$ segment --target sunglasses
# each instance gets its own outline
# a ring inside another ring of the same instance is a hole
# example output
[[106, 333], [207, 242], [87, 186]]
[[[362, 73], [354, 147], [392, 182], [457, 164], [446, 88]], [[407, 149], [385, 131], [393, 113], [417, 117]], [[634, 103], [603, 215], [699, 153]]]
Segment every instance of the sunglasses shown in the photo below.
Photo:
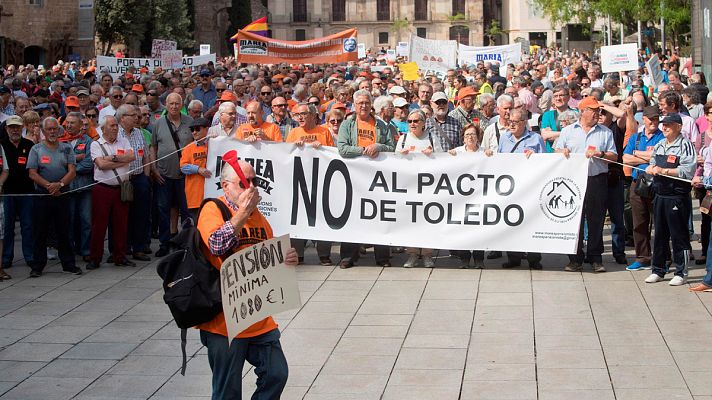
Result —
[[286, 91], [282, 93], [285, 95], [291, 95], [294, 93], [291, 91]]
[[[248, 182], [248, 184], [254, 185], [254, 184], [256, 181], [256, 177], [251, 177], [253, 178], [248, 178], [244, 179]], [[237, 182], [240, 188], [245, 189], [246, 189], [242, 182], [243, 181], [238, 181], [240, 182]]]
[[445, 105], [449, 102], [446, 100], [439, 100], [434, 102], [436, 103], [434, 104], [439, 105]]
[[92, 118], [97, 118], [98, 116], [98, 114], [86, 114], [86, 117], [90, 118], [94, 119]]
[[274, 104], [273, 107], [286, 107], [289, 105], [285, 103], [286, 104]]
[[273, 93], [271, 92], [261, 92], [260, 94], [264, 96], [270, 95]]
[[121, 95], [113, 95], [112, 98], [117, 99], [121, 99], [124, 97]]
[[329, 120], [329, 123], [333, 124], [337, 124], [342, 122], [344, 120], [340, 119], [333, 119]]
[[150, 96], [157, 96], [157, 92], [147, 92], [147, 95]]
[[416, 124], [421, 122], [423, 120], [419, 119], [411, 119], [407, 120], [407, 123], [410, 124]]
[[319, 104], [319, 102], [310, 102], [307, 104], [318, 106]]
[[226, 90], [227, 89], [220, 89], [216, 88], [216, 92], [222, 92]]
[[200, 131], [203, 127], [195, 126], [197, 127], [191, 127], [190, 130], [192, 132]]

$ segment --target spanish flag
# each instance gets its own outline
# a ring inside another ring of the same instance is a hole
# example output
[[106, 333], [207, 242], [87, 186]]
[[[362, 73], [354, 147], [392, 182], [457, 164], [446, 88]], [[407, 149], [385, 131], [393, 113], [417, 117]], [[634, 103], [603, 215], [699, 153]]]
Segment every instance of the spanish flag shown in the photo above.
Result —
[[[249, 24], [241, 30], [266, 37], [268, 37], [268, 32], [269, 30], [266, 17], [259, 18], [261, 19], [256, 20]], [[232, 41], [236, 41], [238, 36], [236, 33], [231, 39]]]

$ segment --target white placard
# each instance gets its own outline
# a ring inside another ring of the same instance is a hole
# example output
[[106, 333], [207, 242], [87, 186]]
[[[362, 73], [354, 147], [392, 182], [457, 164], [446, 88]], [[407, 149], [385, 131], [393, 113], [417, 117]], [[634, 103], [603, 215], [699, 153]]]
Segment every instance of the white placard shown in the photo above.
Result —
[[601, 47], [601, 69], [603, 73], [629, 71], [639, 69], [638, 58], [638, 47], [636, 43], [629, 43], [620, 45], [604, 46]]
[[262, 202], [257, 206], [269, 221], [276, 235], [289, 233], [291, 237], [342, 242], [373, 243], [395, 246], [471, 250], [535, 251], [548, 253], [573, 254], [576, 250], [582, 201], [586, 190], [588, 161], [583, 155], [573, 155], [568, 159], [558, 154], [533, 154], [528, 160], [523, 154], [497, 154], [489, 158], [480, 153], [451, 154], [441, 153], [428, 156], [421, 154], [402, 155], [382, 152], [374, 159], [367, 157], [342, 158], [334, 147], [300, 148], [290, 143], [261, 142], [253, 144], [225, 137], [210, 140], [207, 167], [214, 175], [205, 181], [205, 198], [223, 195], [218, 184], [220, 156], [229, 150], [237, 150], [240, 158], [254, 165]]
[[183, 55], [181, 50], [163, 50], [161, 54], [161, 65], [168, 69], [175, 69], [182, 68], [183, 64], [182, 59], [183, 59]]
[[409, 53], [409, 43], [407, 42], [398, 42], [396, 48], [397, 56], [404, 57], [408, 57]]
[[280, 237], [264, 241], [238, 251], [223, 262], [220, 272], [222, 303], [228, 334], [229, 341], [253, 324], [269, 316], [301, 306], [301, 302], [296, 275], [295, 267], [284, 265], [287, 250], [291, 247], [288, 234]]
[[159, 39], [152, 39], [152, 45], [151, 58], [160, 58], [163, 51], [176, 50], [177, 48], [177, 42], [175, 41]]
[[[97, 70], [100, 72], [106, 72], [115, 78], [125, 74], [132, 65], [139, 70], [142, 67], [146, 67], [151, 71], [159, 67], [163, 67], [160, 57], [156, 59], [140, 58], [120, 58], [101, 56], [97, 56]], [[190, 67], [193, 73], [198, 72], [200, 66], [206, 64], [211, 61], [215, 64], [217, 55], [213, 54], [202, 56], [182, 57], [182, 67]], [[171, 71], [171, 68], [166, 69]]]
[[201, 56], [210, 54], [210, 44], [201, 44], [199, 50], [199, 55], [201, 55]]
[[656, 88], [663, 83], [664, 79], [661, 68], [659, 59], [657, 55], [653, 55], [646, 63], [646, 66], [651, 79], [652, 86]]
[[358, 58], [361, 59], [366, 58], [366, 47], [365, 43], [358, 43], [357, 46]]
[[395, 62], [396, 58], [396, 50], [392, 49], [387, 49], [386, 52], [386, 60], [390, 61]]
[[422, 71], [430, 71], [445, 72], [449, 69], [456, 67], [457, 57], [457, 41], [453, 40], [433, 40], [421, 38], [415, 35], [411, 35], [410, 44], [409, 60], [416, 62]]
[[479, 62], [488, 62], [501, 65], [499, 71], [501, 76], [506, 76], [506, 70], [505, 66], [511, 63], [516, 63], [521, 61], [522, 53], [522, 43], [515, 43], [509, 45], [477, 47], [459, 44], [458, 49], [458, 62], [460, 66], [476, 65]]

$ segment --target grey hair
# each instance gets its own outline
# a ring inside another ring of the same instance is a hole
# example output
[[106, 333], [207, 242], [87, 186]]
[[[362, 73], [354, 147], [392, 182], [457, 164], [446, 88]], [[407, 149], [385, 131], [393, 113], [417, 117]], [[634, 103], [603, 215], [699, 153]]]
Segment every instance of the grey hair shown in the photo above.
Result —
[[199, 100], [195, 99], [190, 101], [187, 107], [187, 109], [192, 109], [195, 105], [199, 105], [202, 111], [203, 107], [203, 103]]
[[105, 127], [107, 122], [110, 118], [115, 120], [118, 124], [118, 120], [115, 116], [109, 115], [105, 117], [104, 118], [101, 122], [100, 120], [100, 128], [103, 130]]
[[[232, 109], [236, 109], [236, 105], [234, 103], [230, 102], [224, 102], [219, 105], [218, 112], [220, 114], [222, 114]], [[196, 100], [195, 100], [193, 101], [198, 101]]]
[[113, 86], [109, 89], [109, 93], [113, 92], [114, 91], [119, 91], [119, 93], [123, 94], [123, 89], [119, 86]]
[[358, 90], [353, 94], [353, 98], [355, 101], [356, 97], [367, 97], [371, 103], [372, 101], [373, 103], [373, 97], [369, 91], [364, 89], [360, 89], [362, 90]]
[[117, 110], [115, 114], [117, 121], [120, 121], [126, 114], [131, 112], [134, 111], [133, 105], [127, 104], [122, 104]]
[[489, 93], [483, 93], [479, 95], [479, 102], [480, 106], [484, 106], [486, 104], [490, 101], [494, 101], [494, 99], [495, 99], [493, 95]]
[[308, 90], [306, 86], [302, 84], [298, 84], [294, 86], [294, 96], [298, 98], [302, 95], [304, 94], [308, 94]]
[[393, 98], [390, 96], [379, 96], [374, 100], [373, 105], [374, 109], [377, 114], [380, 114], [383, 108], [387, 106], [388, 104], [393, 102]]
[[507, 102], [513, 105], [514, 105], [514, 100], [511, 96], [506, 94], [501, 94], [497, 99], [497, 107], [501, 107], [505, 102]]
[[50, 121], [50, 122], [54, 122], [59, 126], [60, 126], [59, 122], [56, 118], [52, 117], [47, 117], [42, 121], [41, 126], [42, 130], [45, 131], [47, 122]]
[[158, 82], [157, 80], [155, 81], [151, 81], [148, 85], [147, 90], [156, 90], [162, 85], [159, 80]]
[[316, 106], [307, 102], [303, 102], [296, 105], [299, 106], [305, 106], [308, 108], [308, 112], [313, 115], [318, 115], [318, 110]]
[[[50, 86], [51, 89], [54, 90], [57, 88], [60, 81], [58, 80], [56, 80], [52, 82]], [[7, 86], [12, 87], [12, 78], [8, 78], [2, 83]]]
[[73, 117], [71, 118], [76, 118], [80, 121], [82, 121], [83, 117], [83, 115], [81, 112], [75, 111], [74, 112], [70, 112], [66, 115], [65, 120], [68, 118]]
[[223, 162], [223, 164], [221, 168], [220, 178], [220, 182], [222, 183], [226, 181], [233, 181], [237, 176], [237, 174], [233, 167], [229, 164], [225, 162]]
[[558, 115], [558, 121], [561, 122], [565, 122], [569, 124], [573, 123], [578, 120], [578, 116], [576, 112], [572, 110], [568, 110], [563, 112]]
[[422, 110], [418, 109], [417, 109], [410, 111], [407, 118], [410, 119], [410, 116], [414, 114], [420, 115], [419, 116], [419, 117], [424, 123], [427, 119], [425, 114]]
[[514, 114], [519, 114], [519, 118], [524, 117], [528, 120], [527, 116], [527, 111], [520, 108], [513, 108], [510, 112], [510, 117], [511, 119]]

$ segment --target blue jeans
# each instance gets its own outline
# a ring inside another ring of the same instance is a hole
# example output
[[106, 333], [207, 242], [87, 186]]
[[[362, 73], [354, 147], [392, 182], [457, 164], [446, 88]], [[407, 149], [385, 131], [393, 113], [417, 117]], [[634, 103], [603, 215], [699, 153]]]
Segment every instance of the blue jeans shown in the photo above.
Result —
[[163, 185], [157, 184], [156, 186], [157, 192], [159, 233], [160, 248], [164, 248], [169, 246], [169, 241], [171, 237], [170, 226], [170, 211], [173, 206], [178, 206], [181, 220], [185, 220], [189, 216], [185, 194], [184, 183], [184, 178], [176, 179], [171, 179], [164, 176], [163, 178], [165, 181]]
[[90, 253], [91, 214], [92, 205], [91, 196], [91, 190], [83, 190], [85, 191], [75, 192], [69, 195], [70, 241], [76, 254], [80, 256], [88, 256]]
[[212, 400], [242, 400], [242, 372], [245, 360], [255, 367], [254, 371], [257, 376], [256, 389], [251, 398], [253, 400], [268, 400], [279, 399], [287, 381], [288, 375], [288, 365], [279, 341], [280, 333], [277, 328], [271, 331], [255, 337], [248, 338], [234, 339], [229, 343], [226, 337], [201, 330], [200, 335], [201, 342], [207, 349], [209, 362], [212, 372]]
[[128, 233], [128, 240], [129, 252], [144, 252], [146, 249], [146, 244], [150, 239], [150, 210], [151, 204], [150, 181], [147, 176], [142, 173], [131, 176], [131, 181], [134, 191], [134, 200], [129, 204]]
[[2, 262], [2, 266], [10, 266], [14, 259], [14, 251], [15, 221], [19, 215], [21, 234], [22, 250], [25, 261], [28, 265], [32, 265], [34, 251], [33, 238], [33, 225], [32, 220], [34, 199], [31, 197], [8, 197], [3, 200], [4, 206], [4, 232]]
[[607, 208], [611, 223], [612, 243], [612, 252], [614, 257], [621, 256], [625, 256], [625, 242], [626, 235], [624, 217], [624, 205], [625, 201], [624, 196], [624, 185], [622, 179], [614, 186], [609, 186], [607, 193]]

